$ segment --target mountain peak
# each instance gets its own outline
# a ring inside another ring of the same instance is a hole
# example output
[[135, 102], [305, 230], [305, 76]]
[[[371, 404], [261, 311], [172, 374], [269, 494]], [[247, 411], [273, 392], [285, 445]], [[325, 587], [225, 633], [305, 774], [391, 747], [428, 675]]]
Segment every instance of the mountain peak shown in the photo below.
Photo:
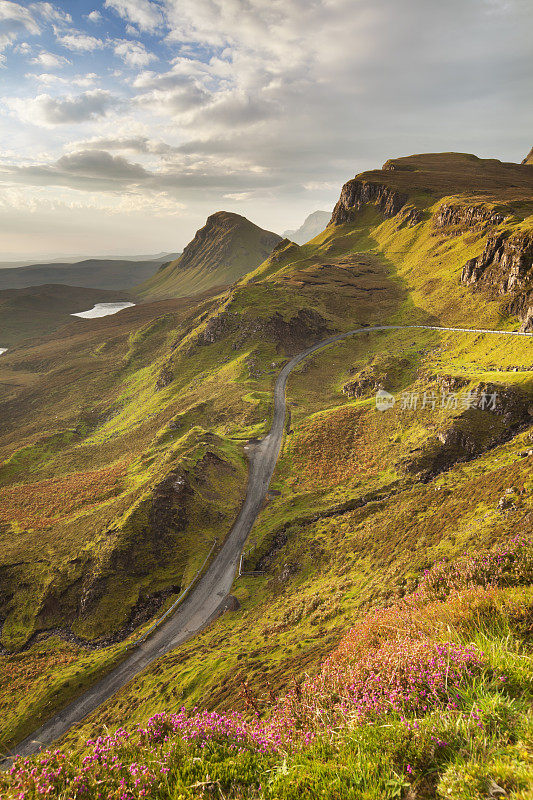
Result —
[[283, 236], [298, 244], [303, 244], [307, 242], [323, 231], [327, 225], [331, 217], [331, 212], [318, 210], [308, 215], [303, 224], [298, 229], [285, 231]]
[[150, 298], [174, 297], [191, 295], [218, 286], [231, 284], [260, 265], [270, 254], [274, 247], [281, 241], [281, 237], [252, 223], [245, 217], [235, 213], [221, 210], [214, 213], [208, 217], [204, 226], [198, 230], [179, 258], [166, 265], [156, 276], [141, 287], [141, 293]]
[[533, 147], [532, 147], [527, 156], [523, 159], [522, 164], [533, 165]]
[[245, 223], [254, 224], [249, 222], [246, 217], [229, 211], [220, 210], [208, 216], [206, 221], [206, 225], [213, 225], [217, 224], [230, 225], [235, 225]]

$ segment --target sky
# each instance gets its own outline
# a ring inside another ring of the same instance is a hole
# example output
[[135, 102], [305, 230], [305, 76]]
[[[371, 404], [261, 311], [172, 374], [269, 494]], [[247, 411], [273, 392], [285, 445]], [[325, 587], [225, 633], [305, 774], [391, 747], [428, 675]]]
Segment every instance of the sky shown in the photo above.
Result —
[[0, 1], [0, 260], [86, 255], [131, 255], [181, 250], [210, 213], [222, 209], [242, 214], [261, 226], [277, 232], [298, 227], [311, 211], [333, 207], [344, 182], [363, 170], [377, 168], [388, 158], [422, 152], [457, 151], [519, 162], [533, 145], [531, 89], [533, 6], [529, 0], [103, 0], [65, 0], [57, 2]]

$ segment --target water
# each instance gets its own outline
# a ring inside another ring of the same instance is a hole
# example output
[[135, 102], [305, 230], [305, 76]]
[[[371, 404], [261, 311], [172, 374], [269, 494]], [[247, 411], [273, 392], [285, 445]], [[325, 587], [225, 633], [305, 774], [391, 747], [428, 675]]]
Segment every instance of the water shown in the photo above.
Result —
[[91, 310], [71, 314], [71, 316], [75, 316], [80, 318], [89, 319], [98, 318], [117, 313], [123, 309], [134, 306], [135, 303], [124, 301], [108, 303], [97, 303]]

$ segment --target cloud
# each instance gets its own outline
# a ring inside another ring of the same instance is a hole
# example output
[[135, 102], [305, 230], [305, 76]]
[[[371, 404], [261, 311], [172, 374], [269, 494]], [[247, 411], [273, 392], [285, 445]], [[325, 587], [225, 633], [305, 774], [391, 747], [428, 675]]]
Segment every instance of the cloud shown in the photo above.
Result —
[[86, 149], [125, 151], [133, 152], [141, 154], [160, 155], [167, 155], [179, 152], [178, 148], [157, 140], [153, 140], [145, 136], [137, 136], [133, 137], [97, 137], [79, 142], [74, 143], [70, 146], [75, 149], [81, 148]]
[[4, 50], [15, 42], [19, 37], [27, 35], [39, 35], [40, 28], [34, 16], [30, 10], [17, 3], [6, 0], [0, 0], [0, 51]]
[[27, 73], [25, 77], [29, 80], [37, 81], [47, 86], [51, 86], [55, 84], [62, 83], [67, 83], [66, 79], [55, 74], [51, 73], [42, 73], [38, 74], [34, 73]]
[[65, 23], [69, 24], [72, 22], [72, 18], [70, 14], [55, 6], [47, 2], [35, 2], [30, 5], [30, 9], [35, 13], [40, 16], [46, 21], [50, 23]]
[[33, 124], [48, 127], [67, 124], [75, 124], [90, 121], [106, 115], [109, 110], [118, 105], [117, 99], [108, 91], [96, 89], [91, 91], [84, 92], [76, 96], [53, 97], [48, 94], [42, 94], [32, 99], [13, 99], [8, 101], [9, 107], [23, 120]]
[[135, 42], [128, 40], [117, 40], [114, 46], [114, 52], [119, 57], [127, 64], [132, 67], [144, 67], [158, 58], [152, 53], [148, 52], [143, 44], [139, 42]]
[[137, 191], [140, 187], [149, 194], [165, 192], [180, 197], [184, 190], [203, 197], [206, 191], [233, 193], [256, 190], [258, 186], [270, 187], [274, 183], [269, 175], [253, 175], [245, 166], [226, 163], [220, 159], [207, 159], [202, 163], [188, 164], [186, 158], [182, 157], [173, 162], [166, 163], [159, 169], [149, 169], [120, 155], [114, 155], [107, 150], [85, 148], [63, 155], [56, 161], [49, 163], [18, 166], [6, 164], [0, 168], [0, 181], [39, 186], [62, 186], [85, 191], [97, 189], [102, 192]]
[[86, 52], [90, 52], [104, 48], [104, 42], [96, 37], [76, 31], [71, 32], [57, 37], [58, 42], [71, 51]]
[[70, 62], [66, 59], [56, 54], [45, 51], [41, 51], [37, 56], [31, 59], [31, 63], [50, 69], [55, 67], [58, 68], [62, 67]]
[[0, 168], [0, 177], [3, 171], [4, 180], [37, 186], [61, 186], [86, 191], [116, 191], [129, 186], [133, 187], [146, 180], [149, 175], [141, 165], [130, 162], [121, 156], [116, 156], [104, 151], [89, 150], [65, 155], [52, 164]]
[[18, 54], [28, 56], [26, 55], [30, 55], [33, 50], [32, 46], [27, 42], [23, 42], [13, 47], [13, 51]]
[[141, 165], [131, 163], [121, 156], [115, 156], [105, 151], [99, 150], [88, 150], [62, 156], [56, 163], [56, 171], [89, 178], [94, 177], [118, 180], [137, 181], [146, 178], [148, 174]]
[[97, 24], [101, 22], [103, 18], [101, 14], [98, 10], [94, 10], [87, 15], [87, 19], [91, 22]]
[[164, 17], [160, 6], [149, 0], [106, 0], [105, 7], [113, 10], [121, 16], [125, 20], [138, 26], [141, 30], [149, 32], [154, 32], [162, 27], [164, 23]]
[[89, 73], [86, 75], [76, 75], [72, 76], [67, 79], [56, 74], [52, 73], [42, 73], [38, 74], [34, 73], [28, 73], [25, 77], [31, 80], [39, 82], [47, 86], [58, 85], [73, 85], [85, 88], [92, 87], [98, 78], [97, 73]]

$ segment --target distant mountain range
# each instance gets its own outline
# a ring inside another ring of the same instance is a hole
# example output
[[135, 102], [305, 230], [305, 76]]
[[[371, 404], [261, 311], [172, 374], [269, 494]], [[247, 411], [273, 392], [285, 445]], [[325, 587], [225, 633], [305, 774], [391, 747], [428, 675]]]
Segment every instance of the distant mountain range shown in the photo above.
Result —
[[219, 211], [208, 217], [205, 225], [198, 231], [193, 239], [185, 248], [180, 257], [162, 266], [156, 274], [137, 290], [141, 296], [147, 299], [156, 299], [185, 296], [205, 291], [213, 287], [231, 284], [253, 270], [263, 262], [282, 238], [275, 233], [262, 229], [244, 217], [231, 212]]
[[54, 262], [25, 266], [0, 268], [0, 289], [12, 289], [51, 284], [55, 284], [109, 290], [126, 290], [145, 281], [155, 273], [164, 262], [177, 257], [177, 254], [162, 254], [156, 257], [144, 260], [126, 259], [87, 259], [76, 263], [62, 262]]
[[323, 211], [318, 210], [309, 215], [301, 226], [296, 230], [288, 230], [284, 232], [283, 237], [289, 239], [298, 244], [304, 244], [322, 232], [329, 222], [331, 218], [331, 212]]
[[[29, 266], [37, 266], [67, 264], [76, 264], [89, 260], [85, 254], [79, 254], [77, 255], [64, 255], [60, 257], [52, 257], [42, 256], [24, 259], [10, 260], [0, 260], [0, 269], [28, 267]], [[129, 254], [110, 255], [92, 254], [90, 260], [107, 261], [126, 261], [130, 262], [149, 261], [156, 261], [163, 262], [176, 257], [180, 253], [168, 252], [161, 252], [154, 254], [131, 255]]]

